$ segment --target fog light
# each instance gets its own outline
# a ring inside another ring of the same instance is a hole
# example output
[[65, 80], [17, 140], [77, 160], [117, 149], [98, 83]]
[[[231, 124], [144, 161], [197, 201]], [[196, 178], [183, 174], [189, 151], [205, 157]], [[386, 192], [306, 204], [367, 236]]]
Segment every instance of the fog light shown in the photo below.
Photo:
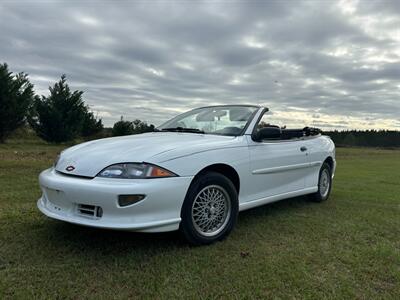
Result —
[[131, 205], [136, 203], [144, 199], [145, 197], [145, 195], [119, 195], [118, 200], [118, 205], [121, 207], [123, 207]]
[[97, 217], [101, 218], [103, 214], [103, 211], [101, 207], [97, 207], [96, 214]]

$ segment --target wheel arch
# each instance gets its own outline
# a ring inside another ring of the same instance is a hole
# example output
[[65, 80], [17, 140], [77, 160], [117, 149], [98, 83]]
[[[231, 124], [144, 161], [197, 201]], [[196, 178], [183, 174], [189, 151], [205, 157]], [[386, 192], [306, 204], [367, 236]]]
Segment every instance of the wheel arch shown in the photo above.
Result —
[[330, 156], [328, 156], [324, 161], [323, 163], [327, 163], [329, 166], [331, 170], [332, 173], [334, 166], [334, 161], [332, 157]]
[[239, 194], [240, 188], [240, 178], [238, 172], [231, 166], [227, 164], [221, 163], [216, 163], [218, 164], [213, 164], [206, 167], [205, 167], [198, 172], [193, 179], [192, 182], [204, 174], [208, 172], [215, 172], [225, 176], [226, 177], [233, 183], [238, 194]]

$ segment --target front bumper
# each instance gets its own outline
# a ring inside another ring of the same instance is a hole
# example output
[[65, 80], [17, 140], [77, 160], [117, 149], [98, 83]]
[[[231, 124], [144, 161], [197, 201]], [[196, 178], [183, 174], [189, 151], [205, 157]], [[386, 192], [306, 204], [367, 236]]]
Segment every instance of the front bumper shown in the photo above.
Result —
[[[179, 228], [181, 208], [186, 194], [193, 177], [175, 177], [155, 179], [119, 179], [97, 178], [89, 179], [64, 175], [57, 172], [53, 169], [49, 169], [42, 172], [39, 177], [40, 185], [43, 193], [37, 204], [40, 211], [49, 217], [60, 220], [81, 225], [103, 228], [147, 232], [158, 232], [175, 230]], [[118, 195], [126, 195], [129, 194], [142, 194], [146, 195], [145, 199], [133, 205], [122, 207], [118, 205]], [[79, 208], [83, 205], [101, 207], [101, 216], [82, 214]]]

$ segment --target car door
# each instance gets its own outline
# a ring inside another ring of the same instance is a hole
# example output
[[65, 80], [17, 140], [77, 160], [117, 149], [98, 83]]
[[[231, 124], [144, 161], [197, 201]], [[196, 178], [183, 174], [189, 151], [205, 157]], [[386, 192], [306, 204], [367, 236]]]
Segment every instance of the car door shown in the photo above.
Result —
[[319, 178], [319, 172], [322, 164], [326, 157], [326, 145], [329, 144], [329, 140], [320, 136], [315, 136], [309, 138], [305, 140], [305, 145], [307, 148], [308, 155], [307, 156], [310, 166], [307, 170], [305, 181], [305, 187], [310, 188], [317, 187]]
[[[260, 142], [255, 142], [249, 134], [247, 138], [249, 153], [249, 163], [251, 180], [250, 181], [252, 195], [249, 197], [249, 201], [301, 190], [305, 188], [305, 176], [307, 175], [308, 163], [308, 150], [303, 139], [284, 140], [264, 140]], [[259, 122], [263, 122], [263, 117]]]

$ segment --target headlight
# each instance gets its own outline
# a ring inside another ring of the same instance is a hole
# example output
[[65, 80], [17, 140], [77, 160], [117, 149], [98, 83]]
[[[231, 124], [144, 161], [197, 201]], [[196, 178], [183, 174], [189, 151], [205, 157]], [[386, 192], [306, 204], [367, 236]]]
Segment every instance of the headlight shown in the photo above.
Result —
[[129, 179], [148, 178], [152, 178], [173, 177], [177, 176], [176, 174], [160, 167], [151, 164], [143, 163], [121, 163], [119, 164], [115, 164], [105, 168], [97, 175], [98, 177], [115, 178]]

